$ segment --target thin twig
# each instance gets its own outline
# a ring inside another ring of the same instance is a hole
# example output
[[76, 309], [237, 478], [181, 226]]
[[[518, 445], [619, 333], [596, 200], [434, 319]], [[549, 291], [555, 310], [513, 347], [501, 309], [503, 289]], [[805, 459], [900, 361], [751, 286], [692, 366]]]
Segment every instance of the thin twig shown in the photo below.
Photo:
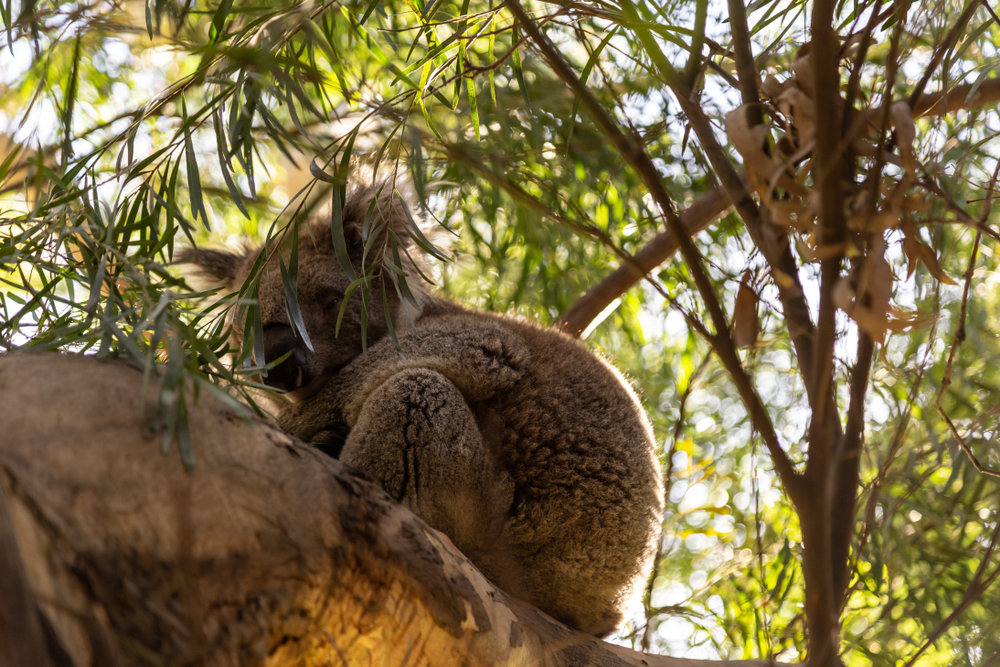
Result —
[[[692, 371], [687, 381], [687, 385], [681, 394], [677, 403], [678, 414], [673, 426], [670, 444], [664, 456], [664, 466], [663, 475], [664, 485], [662, 497], [664, 507], [668, 507], [673, 478], [673, 458], [677, 450], [677, 446], [681, 439], [686, 423], [686, 409], [687, 403], [696, 385], [696, 381], [708, 366], [711, 357], [708, 353]], [[650, 619], [654, 614], [651, 605], [651, 601], [656, 574], [655, 568], [648, 578], [643, 597], [643, 601], [645, 616], [645, 622], [640, 643], [640, 648], [644, 653], [650, 650]], [[653, 562], [659, 563], [664, 554], [665, 540], [659, 540], [657, 552]]]
[[952, 49], [960, 36], [967, 33], [969, 29], [969, 24], [975, 11], [981, 4], [986, 4], [980, 0], [970, 0], [946, 36], [944, 42], [936, 49], [921, 78], [911, 93], [908, 101], [910, 108], [915, 108], [934, 72], [946, 53]]
[[728, 4], [732, 33], [732, 42], [737, 73], [737, 77], [743, 105], [747, 105], [748, 122], [752, 127], [764, 123], [763, 111], [761, 107], [758, 82], [759, 72], [757, 65], [753, 57], [750, 34], [747, 23], [746, 8], [744, 0], [729, 0]]
[[997, 565], [987, 576], [985, 573], [987, 565], [1000, 539], [1000, 520], [997, 520], [990, 541], [973, 577], [961, 601], [935, 629], [927, 638], [918, 650], [903, 667], [912, 667], [920, 656], [941, 637], [960, 615], [985, 592], [988, 587], [1000, 576], [1000, 565]]
[[[924, 353], [920, 362], [916, 364], [916, 374], [900, 412], [900, 418], [896, 426], [891, 443], [875, 477], [869, 485], [862, 530], [854, 552], [854, 563], [851, 569], [855, 570], [870, 537], [875, 519], [875, 513], [881, 488], [888, 477], [890, 467], [897, 457], [904, 444], [904, 439], [914, 413], [913, 406], [915, 406], [922, 387], [934, 348], [930, 343], [935, 339], [938, 322], [935, 318], [927, 337], [928, 344], [924, 345]], [[936, 293], [936, 303], [940, 301], [940, 283], [935, 283]], [[842, 604], [846, 604], [846, 594]]]
[[706, 34], [706, 25], [708, 9], [708, 0], [696, 0], [695, 17], [695, 24], [693, 28], [692, 39], [688, 60], [683, 72], [683, 78], [687, 86], [693, 88], [702, 64], [701, 52], [704, 45]]
[[944, 395], [950, 385], [954, 362], [959, 348], [964, 341], [966, 336], [965, 328], [971, 284], [982, 234], [977, 231], [966, 271], [958, 323], [946, 364], [939, 391], [935, 403], [936, 412], [942, 417], [959, 446], [979, 473], [1000, 478], [1000, 471], [985, 466], [981, 463], [942, 405]]
[[808, 306], [800, 280], [798, 267], [791, 251], [787, 235], [771, 225], [766, 225], [756, 204], [752, 197], [744, 174], [737, 171], [715, 136], [711, 123], [700, 106], [690, 98], [690, 93], [678, 84], [671, 87], [711, 166], [743, 221], [752, 239], [769, 264], [782, 306], [786, 324], [808, 392], [813, 385], [811, 365], [814, 331]]

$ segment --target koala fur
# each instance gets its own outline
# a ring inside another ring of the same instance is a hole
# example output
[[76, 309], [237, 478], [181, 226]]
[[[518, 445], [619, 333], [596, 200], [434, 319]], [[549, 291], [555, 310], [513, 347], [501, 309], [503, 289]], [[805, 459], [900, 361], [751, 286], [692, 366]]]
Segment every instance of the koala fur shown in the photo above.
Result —
[[[342, 304], [350, 280], [335, 255], [329, 220], [315, 223], [299, 237], [297, 298], [313, 350], [292, 330], [276, 251], [263, 267], [258, 295], [266, 362], [289, 356], [270, 371], [264, 381], [286, 391], [276, 417], [282, 428], [360, 470], [434, 527], [445, 533], [495, 584], [573, 627], [598, 636], [612, 632], [649, 572], [659, 536], [662, 513], [662, 483], [647, 416], [621, 374], [581, 343], [559, 332], [501, 316], [471, 310], [417, 289], [419, 278], [409, 279], [418, 307], [402, 300], [376, 259], [396, 240], [404, 251], [414, 250], [403, 202], [396, 196], [383, 196], [371, 187], [355, 189], [344, 204], [343, 217], [348, 254], [356, 271], [375, 270], [368, 303], [367, 348], [363, 353], [361, 296], [357, 293]], [[182, 260], [199, 266], [201, 273], [239, 290], [261, 250], [238, 254], [209, 250], [190, 250]], [[382, 308], [389, 307], [398, 344], [389, 335]], [[340, 307], [345, 307], [339, 335], [334, 335]]]

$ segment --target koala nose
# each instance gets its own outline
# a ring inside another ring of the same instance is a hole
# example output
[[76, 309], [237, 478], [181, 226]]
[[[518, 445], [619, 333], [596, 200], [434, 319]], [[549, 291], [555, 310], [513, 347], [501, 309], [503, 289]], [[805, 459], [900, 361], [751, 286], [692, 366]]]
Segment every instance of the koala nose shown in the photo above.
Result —
[[313, 377], [308, 368], [307, 353], [301, 340], [288, 325], [267, 325], [263, 332], [264, 362], [269, 364], [287, 355], [287, 357], [277, 365], [267, 370], [264, 382], [271, 387], [287, 391], [294, 391], [310, 383]]

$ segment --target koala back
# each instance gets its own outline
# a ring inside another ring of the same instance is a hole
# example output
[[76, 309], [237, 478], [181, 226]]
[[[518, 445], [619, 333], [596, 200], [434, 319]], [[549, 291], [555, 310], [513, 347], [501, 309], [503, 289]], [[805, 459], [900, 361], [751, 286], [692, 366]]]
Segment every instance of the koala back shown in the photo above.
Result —
[[[501, 540], [523, 566], [518, 574], [531, 602], [569, 624], [599, 636], [619, 626], [623, 612], [650, 572], [662, 524], [662, 483], [651, 428], [637, 397], [619, 372], [577, 340], [556, 331], [497, 316], [466, 311], [460, 316], [444, 315], [458, 331], [485, 321], [500, 327], [523, 343], [526, 351], [517, 362], [521, 375], [515, 384], [482, 401], [470, 401], [490, 450], [497, 453], [515, 488]], [[435, 323], [438, 304], [428, 306], [417, 328]]]

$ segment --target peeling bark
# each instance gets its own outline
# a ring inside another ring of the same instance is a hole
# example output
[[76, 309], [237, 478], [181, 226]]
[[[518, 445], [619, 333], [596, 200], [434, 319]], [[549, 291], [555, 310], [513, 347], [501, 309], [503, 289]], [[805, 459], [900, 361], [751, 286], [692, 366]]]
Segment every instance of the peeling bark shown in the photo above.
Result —
[[197, 465], [185, 470], [176, 451], [161, 455], [157, 440], [144, 435], [159, 387], [126, 363], [52, 354], [17, 354], [0, 359], [0, 665], [425, 665], [638, 665], [692, 667], [699, 665], [766, 665], [768, 661], [712, 662], [642, 655], [573, 631], [492, 586], [449, 540], [345, 467], [261, 421], [244, 421], [205, 395], [192, 405], [189, 418]]

